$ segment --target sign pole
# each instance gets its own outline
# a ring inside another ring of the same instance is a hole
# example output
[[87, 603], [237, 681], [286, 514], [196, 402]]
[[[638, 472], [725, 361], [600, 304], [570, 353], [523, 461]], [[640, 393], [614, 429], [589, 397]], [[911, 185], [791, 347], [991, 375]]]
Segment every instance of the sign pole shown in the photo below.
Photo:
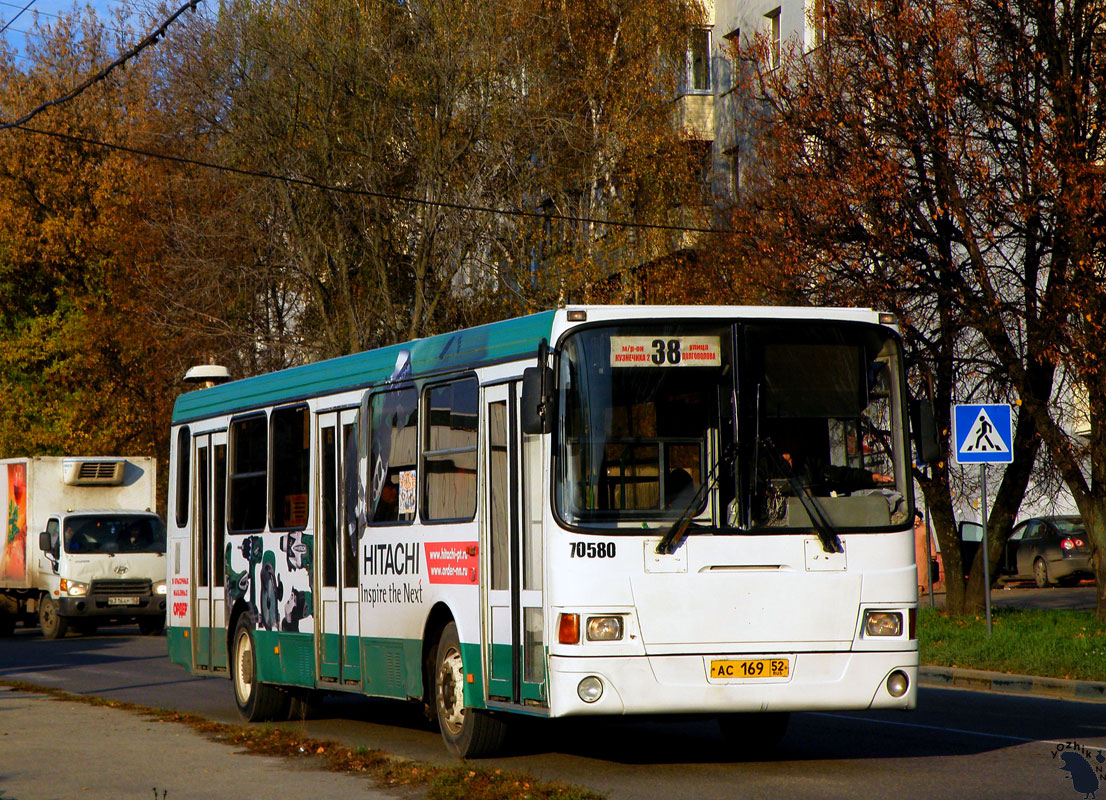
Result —
[[990, 638], [992, 633], [991, 594], [989, 560], [988, 519], [988, 504], [986, 470], [986, 464], [980, 463], [981, 509], [982, 535], [983, 577], [987, 637]]
[[986, 464], [991, 463], [1013, 463], [1013, 446], [1011, 405], [1005, 404], [958, 404], [953, 407], [953, 435], [956, 462], [961, 465], [974, 463], [980, 466], [981, 515], [984, 593], [987, 637], [991, 637], [992, 629], [990, 583], [990, 560], [988, 534], [988, 505], [986, 475]]

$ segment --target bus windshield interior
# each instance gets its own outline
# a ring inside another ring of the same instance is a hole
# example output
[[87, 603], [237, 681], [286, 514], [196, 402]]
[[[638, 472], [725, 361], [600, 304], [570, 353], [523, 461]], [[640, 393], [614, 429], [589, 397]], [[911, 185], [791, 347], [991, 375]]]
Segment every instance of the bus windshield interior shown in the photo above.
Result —
[[882, 529], [903, 524], [910, 515], [900, 350], [897, 339], [884, 329], [855, 323], [807, 322], [753, 322], [741, 324], [647, 323], [581, 329], [563, 340], [558, 372], [559, 425], [555, 499], [557, 515], [570, 527], [604, 530], [662, 528], [679, 518], [690, 517], [697, 528], [758, 530], [805, 529], [821, 523], [852, 530]]
[[165, 528], [159, 518], [142, 515], [125, 515], [115, 516], [89, 515], [67, 517], [65, 521], [64, 540], [65, 551], [72, 554], [164, 553], [166, 548], [166, 537]]

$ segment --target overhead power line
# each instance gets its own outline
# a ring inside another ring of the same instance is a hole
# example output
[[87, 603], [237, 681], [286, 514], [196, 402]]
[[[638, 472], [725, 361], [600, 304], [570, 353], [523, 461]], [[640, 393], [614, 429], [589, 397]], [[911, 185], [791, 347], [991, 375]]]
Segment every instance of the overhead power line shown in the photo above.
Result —
[[[36, 0], [29, 0], [26, 5], [21, 8], [19, 12], [0, 28], [0, 34], [2, 34], [9, 29], [12, 24], [25, 12], [33, 5]], [[19, 7], [14, 5], [11, 7]]]
[[539, 220], [602, 225], [627, 229], [656, 230], [687, 233], [724, 234], [728, 231], [712, 228], [656, 223], [637, 222], [517, 209], [505, 209], [421, 198], [346, 186], [338, 186], [307, 178], [300, 178], [259, 170], [246, 169], [204, 160], [163, 153], [77, 135], [28, 127], [21, 125], [6, 125], [25, 132], [59, 139], [72, 143], [88, 145], [242, 176], [282, 182], [338, 194], [368, 197], [415, 205], [514, 217], [530, 218]]
[[188, 9], [194, 11], [201, 0], [191, 0], [163, 21], [161, 25], [128, 51], [124, 52], [108, 65], [91, 77], [64, 95], [43, 103], [29, 112], [21, 118], [0, 124], [0, 131], [21, 126], [49, 108], [63, 104], [75, 98], [94, 85], [102, 81], [116, 69], [124, 65], [147, 48], [157, 43], [166, 33], [169, 26]]

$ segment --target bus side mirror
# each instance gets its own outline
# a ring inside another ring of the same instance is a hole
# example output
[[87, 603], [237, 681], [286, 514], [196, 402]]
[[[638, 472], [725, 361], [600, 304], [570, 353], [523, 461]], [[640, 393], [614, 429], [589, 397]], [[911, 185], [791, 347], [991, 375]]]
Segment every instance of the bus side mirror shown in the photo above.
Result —
[[936, 463], [940, 457], [940, 452], [936, 428], [930, 400], [916, 400], [912, 402], [911, 425], [914, 443], [919, 463], [926, 464]]
[[553, 382], [553, 370], [546, 366], [524, 368], [523, 373], [521, 408], [520, 412], [522, 432], [531, 435], [551, 433], [554, 413]]

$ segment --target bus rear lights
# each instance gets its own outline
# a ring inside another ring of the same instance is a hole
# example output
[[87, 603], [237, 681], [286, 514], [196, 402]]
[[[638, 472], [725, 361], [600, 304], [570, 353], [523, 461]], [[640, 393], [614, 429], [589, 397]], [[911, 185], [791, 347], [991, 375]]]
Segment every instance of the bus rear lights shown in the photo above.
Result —
[[896, 637], [901, 636], [903, 629], [903, 618], [901, 612], [873, 611], [865, 611], [864, 635], [871, 637]]
[[586, 635], [588, 641], [618, 641], [623, 639], [623, 622], [621, 616], [598, 616], [587, 618]]
[[578, 614], [563, 614], [559, 615], [558, 632], [558, 642], [562, 644], [578, 644], [580, 640], [580, 619]]
[[582, 701], [589, 704], [597, 702], [602, 696], [604, 689], [601, 679], [595, 676], [588, 676], [581, 680], [578, 686], [578, 695]]
[[896, 670], [888, 677], [886, 685], [889, 693], [892, 697], [899, 698], [906, 694], [909, 688], [909, 679], [903, 671]]

